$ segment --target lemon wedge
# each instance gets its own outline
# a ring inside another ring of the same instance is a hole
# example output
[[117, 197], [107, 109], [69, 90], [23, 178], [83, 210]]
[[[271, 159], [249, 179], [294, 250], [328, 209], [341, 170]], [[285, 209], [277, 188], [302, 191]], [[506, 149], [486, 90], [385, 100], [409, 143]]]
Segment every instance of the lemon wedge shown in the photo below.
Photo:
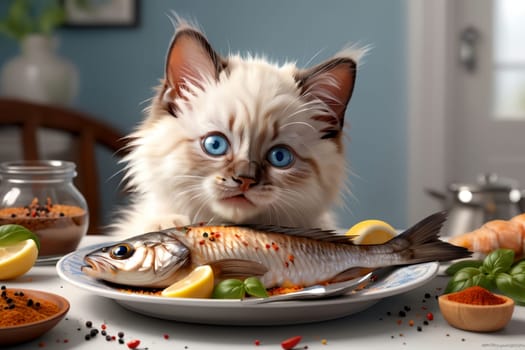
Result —
[[189, 298], [210, 298], [213, 292], [214, 284], [214, 274], [212, 268], [208, 265], [203, 265], [196, 268], [184, 278], [174, 283], [162, 291], [161, 295], [166, 297]]
[[393, 238], [396, 234], [396, 230], [392, 226], [386, 222], [381, 220], [369, 219], [371, 220], [365, 220], [358, 223], [351, 227], [345, 234], [353, 237], [352, 239], [355, 244], [364, 245], [381, 244], [386, 242]]
[[38, 256], [38, 248], [34, 239], [28, 239], [5, 246], [0, 246], [0, 280], [7, 280], [16, 278], [24, 274], [32, 268], [35, 263]]

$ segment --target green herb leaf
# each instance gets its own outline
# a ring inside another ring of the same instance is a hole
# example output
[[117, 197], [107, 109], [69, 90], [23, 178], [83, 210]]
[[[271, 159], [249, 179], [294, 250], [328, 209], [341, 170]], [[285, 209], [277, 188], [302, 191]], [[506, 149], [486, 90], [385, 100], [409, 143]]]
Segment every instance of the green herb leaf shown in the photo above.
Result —
[[449, 281], [445, 290], [445, 293], [457, 292], [469, 287], [477, 285], [485, 288], [490, 289], [490, 282], [482, 272], [480, 269], [472, 267], [466, 267], [457, 272]]
[[32, 232], [26, 228], [20, 225], [12, 224], [5, 225], [0, 225], [0, 246], [9, 246], [28, 239], [33, 239], [37, 246], [38, 250], [40, 250], [40, 241], [38, 237]]
[[452, 276], [460, 270], [467, 267], [471, 267], [478, 268], [483, 264], [483, 260], [464, 260], [457, 262], [450, 265], [445, 271], [446, 275]]
[[496, 277], [496, 287], [500, 290], [506, 295], [519, 302], [525, 302], [525, 289], [512, 275], [505, 273], [499, 273]]
[[256, 277], [250, 277], [244, 280], [244, 287], [246, 291], [249, 295], [261, 298], [269, 297], [267, 292], [266, 289], [260, 280]]
[[509, 272], [509, 273], [512, 277], [515, 283], [525, 290], [525, 260], [523, 260], [518, 262], [513, 266]]
[[484, 260], [482, 266], [482, 270], [488, 274], [492, 274], [495, 275], [499, 273], [508, 271], [512, 265], [514, 260], [514, 251], [509, 249], [499, 249], [490, 253]]
[[242, 281], [237, 279], [227, 279], [220, 282], [214, 289], [212, 296], [212, 298], [223, 299], [242, 299], [245, 295], [245, 289], [244, 285]]

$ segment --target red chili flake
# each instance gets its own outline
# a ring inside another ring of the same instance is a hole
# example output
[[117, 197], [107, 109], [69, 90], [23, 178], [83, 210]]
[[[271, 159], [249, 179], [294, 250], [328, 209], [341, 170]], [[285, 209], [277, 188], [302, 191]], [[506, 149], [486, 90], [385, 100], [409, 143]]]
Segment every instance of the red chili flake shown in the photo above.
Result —
[[107, 328], [106, 324], [102, 324], [101, 327], [102, 330], [106, 330]]
[[255, 340], [254, 343], [255, 346], [259, 346], [261, 344], [260, 340]]
[[295, 258], [293, 254], [289, 254], [288, 256], [288, 260], [293, 263], [294, 263], [294, 260]]
[[287, 269], [289, 267], [289, 263], [286, 261], [285, 260], [284, 265]]
[[242, 244], [247, 247], [249, 245], [248, 242], [244, 241], [242, 241]]
[[271, 248], [270, 244], [266, 244], [265, 246], [267, 249]]
[[402, 323], [402, 320], [400, 319], [399, 319], [395, 322], [399, 325], [403, 324]]
[[114, 336], [111, 336], [112, 341], [113, 340], [116, 340], [116, 336], [112, 335]]
[[242, 237], [238, 234], [234, 234], [234, 237], [238, 239], [239, 239]]
[[204, 245], [205, 244], [205, 240], [200, 240], [199, 243], [199, 245]]
[[302, 337], [300, 336], [296, 336], [289, 338], [281, 342], [281, 346], [284, 350], [288, 350], [292, 349], [301, 341]]
[[38, 343], [38, 347], [42, 348], [46, 346], [46, 343], [42, 341]]
[[429, 311], [426, 315], [427, 320], [432, 321], [434, 318], [433, 314], [430, 312]]
[[218, 238], [222, 237], [221, 236], [220, 232], [215, 232], [211, 234], [215, 236], [214, 237]]
[[126, 345], [127, 345], [129, 349], [136, 349], [140, 344], [140, 340], [136, 339], [132, 340], [126, 343]]
[[169, 335], [168, 334], [164, 334], [163, 337], [163, 338], [167, 340], [168, 338], [169, 340]]
[[414, 321], [413, 320], [409, 320], [409, 325], [410, 327], [414, 326]]

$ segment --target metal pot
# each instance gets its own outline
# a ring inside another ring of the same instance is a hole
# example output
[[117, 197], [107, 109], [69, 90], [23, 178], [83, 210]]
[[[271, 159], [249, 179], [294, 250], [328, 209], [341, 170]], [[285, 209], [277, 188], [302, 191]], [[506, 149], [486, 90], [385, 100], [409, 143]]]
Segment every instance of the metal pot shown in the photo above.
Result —
[[449, 212], [448, 220], [442, 231], [442, 236], [453, 236], [469, 232], [478, 228], [488, 221], [498, 219], [507, 220], [525, 211], [525, 191], [519, 189], [516, 181], [508, 178], [500, 178], [495, 174], [489, 173], [480, 176], [476, 184], [450, 184], [446, 193], [434, 190], [427, 190], [428, 194], [442, 202], [443, 208]]

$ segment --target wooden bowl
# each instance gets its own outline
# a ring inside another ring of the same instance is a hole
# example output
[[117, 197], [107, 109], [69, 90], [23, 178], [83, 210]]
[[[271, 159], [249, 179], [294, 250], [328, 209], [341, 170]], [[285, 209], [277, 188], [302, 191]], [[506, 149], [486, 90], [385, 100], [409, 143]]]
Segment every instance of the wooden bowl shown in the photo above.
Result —
[[494, 305], [475, 305], [457, 302], [448, 299], [449, 296], [455, 293], [441, 295], [438, 300], [441, 312], [446, 321], [454, 327], [468, 331], [485, 332], [491, 332], [499, 330], [505, 327], [512, 318], [515, 303], [512, 299], [502, 295], [494, 294], [506, 301], [502, 304]]
[[37, 321], [23, 324], [15, 326], [3, 327], [0, 326], [0, 347], [17, 344], [30, 341], [42, 335], [50, 330], [57, 325], [58, 322], [62, 320], [69, 310], [70, 306], [68, 300], [58, 295], [51, 293], [36, 290], [16, 288], [10, 288], [10, 290], [23, 293], [34, 300], [46, 301], [54, 304], [58, 306], [58, 311], [54, 314], [44, 319]]

